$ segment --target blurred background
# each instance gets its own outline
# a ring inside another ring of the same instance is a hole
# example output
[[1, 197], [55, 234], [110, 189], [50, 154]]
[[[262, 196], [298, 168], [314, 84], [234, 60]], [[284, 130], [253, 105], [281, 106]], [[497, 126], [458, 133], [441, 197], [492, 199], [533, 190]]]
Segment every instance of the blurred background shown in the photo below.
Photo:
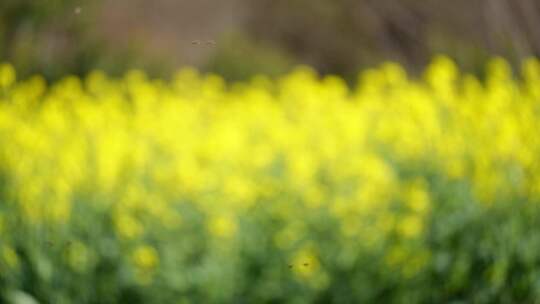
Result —
[[[540, 0], [531, 0], [115, 0], [0, 0], [0, 304], [240, 303], [540, 303], [540, 96]], [[256, 76], [251, 81], [229, 85]]]
[[480, 75], [486, 59], [499, 54], [516, 64], [524, 57], [540, 54], [540, 2], [533, 0], [458, 0], [454, 1], [418, 0], [261, 0], [257, 1], [239, 0], [222, 1], [208, 0], [157, 0], [153, 1], [133, 0], [54, 0], [46, 1], [24, 0], [2, 0], [0, 4], [0, 59], [14, 64], [23, 76], [39, 72], [51, 80], [66, 74], [84, 74], [95, 68], [103, 69], [110, 73], [119, 74], [130, 68], [141, 68], [156, 76], [166, 76], [183, 65], [195, 66], [205, 71], [220, 73], [230, 80], [244, 79], [258, 73], [278, 76], [297, 64], [309, 64], [323, 73], [339, 74], [350, 80], [355, 78], [359, 68], [374, 66], [383, 61], [390, 59], [400, 62], [413, 71], [419, 71], [435, 53], [444, 53], [454, 58], [463, 69]]

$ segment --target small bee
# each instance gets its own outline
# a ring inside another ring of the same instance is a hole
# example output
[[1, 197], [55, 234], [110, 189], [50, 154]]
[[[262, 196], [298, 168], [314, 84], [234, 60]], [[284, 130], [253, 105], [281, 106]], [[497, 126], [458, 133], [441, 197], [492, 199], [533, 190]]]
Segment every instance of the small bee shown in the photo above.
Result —
[[304, 268], [305, 267], [309, 266], [309, 263], [303, 263]]
[[290, 263], [288, 266], [289, 269], [292, 269], [293, 267], [292, 263], [291, 265]]

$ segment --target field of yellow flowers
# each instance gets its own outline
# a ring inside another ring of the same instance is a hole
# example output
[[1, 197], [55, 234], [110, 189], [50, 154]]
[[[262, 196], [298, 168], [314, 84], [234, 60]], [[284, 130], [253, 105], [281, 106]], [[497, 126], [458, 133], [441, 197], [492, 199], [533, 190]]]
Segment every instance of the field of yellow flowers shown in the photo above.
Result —
[[260, 75], [245, 83], [227, 84], [218, 75], [201, 75], [193, 69], [182, 69], [170, 80], [155, 80], [134, 69], [119, 80], [96, 70], [83, 79], [71, 76], [49, 85], [39, 75], [19, 82], [11, 65], [0, 65], [0, 302], [13, 303], [206, 303], [395, 303], [438, 303], [469, 300], [478, 303], [536, 303], [540, 293], [540, 61], [530, 58], [516, 74], [502, 58], [493, 59], [487, 67], [485, 80], [461, 73], [450, 59], [438, 56], [420, 78], [412, 78], [398, 64], [388, 63], [360, 74], [357, 85], [351, 88], [338, 76], [321, 77], [306, 66], [276, 80]]

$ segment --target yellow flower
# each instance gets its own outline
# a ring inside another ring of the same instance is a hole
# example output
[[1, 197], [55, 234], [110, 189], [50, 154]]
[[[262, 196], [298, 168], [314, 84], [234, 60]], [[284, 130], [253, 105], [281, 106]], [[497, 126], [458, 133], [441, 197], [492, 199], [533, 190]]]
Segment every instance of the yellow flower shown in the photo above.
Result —
[[228, 238], [234, 236], [237, 230], [237, 226], [234, 220], [229, 216], [220, 215], [211, 219], [208, 227], [210, 231], [214, 236]]
[[159, 259], [158, 255], [156, 251], [153, 247], [147, 245], [143, 245], [136, 248], [132, 254], [132, 261], [136, 267], [142, 270], [153, 270], [157, 267], [159, 263]]
[[157, 251], [152, 247], [147, 245], [143, 245], [136, 248], [131, 255], [131, 259], [136, 268], [135, 273], [135, 277], [138, 283], [142, 285], [148, 285], [152, 283], [155, 272], [159, 264], [159, 257]]
[[320, 267], [320, 264], [318, 258], [312, 250], [307, 248], [303, 248], [295, 253], [293, 256], [290, 264], [292, 269], [295, 274], [302, 278], [309, 278], [316, 274]]
[[413, 211], [422, 214], [429, 210], [430, 206], [430, 200], [429, 193], [425, 190], [425, 186], [423, 181], [419, 180], [410, 185], [406, 191], [405, 197], [407, 205]]
[[137, 219], [122, 212], [118, 212], [117, 216], [115, 217], [115, 221], [117, 232], [124, 238], [130, 239], [135, 238], [139, 236], [143, 233], [144, 229]]
[[305, 201], [305, 203], [307, 207], [315, 209], [320, 207], [323, 201], [324, 195], [323, 191], [318, 187], [316, 186], [312, 186], [305, 190], [303, 194]]
[[423, 229], [423, 220], [420, 216], [416, 215], [409, 215], [400, 220], [399, 221], [397, 227], [398, 232], [403, 236], [407, 238], [414, 238], [418, 236], [422, 233]]
[[0, 65], [0, 89], [2, 88], [6, 88], [14, 84], [16, 80], [16, 74], [15, 70], [12, 65], [4, 63]]
[[235, 175], [232, 176], [227, 177], [224, 182], [224, 191], [225, 195], [233, 200], [237, 201], [246, 205], [248, 207], [251, 203], [254, 195], [253, 186], [250, 181], [245, 178], [240, 177]]

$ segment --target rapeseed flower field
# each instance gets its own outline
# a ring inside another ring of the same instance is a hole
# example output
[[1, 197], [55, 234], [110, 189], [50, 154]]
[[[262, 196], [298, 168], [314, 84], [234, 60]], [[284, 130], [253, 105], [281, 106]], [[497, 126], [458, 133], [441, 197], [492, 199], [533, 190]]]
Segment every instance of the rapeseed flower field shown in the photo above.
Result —
[[151, 79], [136, 69], [117, 79], [96, 70], [83, 78], [70, 76], [49, 85], [40, 76], [18, 81], [13, 67], [4, 63], [0, 68], [0, 302], [17, 303], [34, 300], [40, 303], [361, 303], [369, 302], [438, 303], [471, 299], [476, 303], [509, 302], [533, 303], [540, 295], [540, 61], [530, 58], [516, 74], [502, 58], [494, 58], [487, 67], [485, 80], [461, 72], [451, 60], [439, 55], [420, 78], [409, 76], [399, 64], [390, 63], [362, 72], [352, 89], [339, 76], [320, 76], [305, 66], [275, 80], [260, 75], [245, 83], [228, 84], [218, 75], [203, 75], [192, 69], [182, 69], [170, 80]]

